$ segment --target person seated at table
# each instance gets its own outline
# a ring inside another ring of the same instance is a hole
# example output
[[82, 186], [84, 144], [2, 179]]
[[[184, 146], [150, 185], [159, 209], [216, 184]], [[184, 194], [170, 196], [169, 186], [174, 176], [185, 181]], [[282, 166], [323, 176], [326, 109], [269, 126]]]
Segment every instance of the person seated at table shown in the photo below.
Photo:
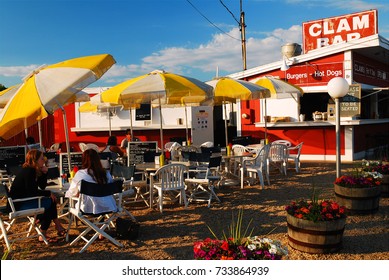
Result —
[[114, 160], [116, 160], [119, 156], [122, 157], [124, 156], [124, 152], [122, 150], [118, 145], [117, 141], [117, 137], [112, 135], [113, 136], [109, 136], [106, 147], [101, 151], [104, 152], [111, 152], [113, 161]]
[[121, 142], [120, 148], [121, 148], [125, 155], [127, 152], [128, 143], [132, 141], [140, 141], [140, 139], [136, 137], [131, 138], [131, 129], [126, 129], [126, 133], [125, 137]]
[[[113, 179], [109, 171], [103, 168], [100, 159], [99, 155], [94, 149], [88, 149], [83, 152], [82, 157], [82, 163], [81, 167], [75, 175], [72, 180], [70, 186], [68, 190], [65, 194], [65, 197], [79, 197], [79, 193], [82, 179], [83, 180], [94, 183], [105, 184], [113, 182]], [[80, 209], [85, 213], [98, 213], [116, 211], [117, 209], [116, 202], [113, 196], [103, 197], [95, 197], [83, 195], [82, 200], [76, 203], [80, 203]]]
[[[54, 222], [58, 236], [62, 237], [66, 235], [66, 231], [61, 224], [60, 220], [58, 219], [57, 208], [57, 197], [50, 191], [45, 189], [47, 185], [47, 176], [48, 168], [45, 164], [44, 154], [38, 150], [31, 150], [27, 153], [25, 162], [22, 167], [22, 168], [17, 174], [10, 188], [10, 197], [14, 199], [38, 196], [44, 196], [41, 200], [41, 206], [45, 209], [44, 213], [37, 216], [37, 219], [41, 226], [41, 230], [49, 242], [57, 242], [56, 238], [47, 236], [47, 231], [52, 221]], [[38, 200], [32, 200], [30, 201], [20, 202], [15, 205], [17, 210], [24, 210], [38, 207]], [[39, 241], [43, 241], [42, 237], [39, 237]]]

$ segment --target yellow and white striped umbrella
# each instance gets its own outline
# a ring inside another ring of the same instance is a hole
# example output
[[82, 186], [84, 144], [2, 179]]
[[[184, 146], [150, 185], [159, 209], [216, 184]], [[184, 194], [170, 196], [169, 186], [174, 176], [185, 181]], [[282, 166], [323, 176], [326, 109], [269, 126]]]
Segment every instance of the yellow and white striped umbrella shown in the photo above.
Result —
[[[207, 82], [205, 82], [213, 87], [214, 103], [215, 105], [219, 105], [223, 104], [225, 107], [227, 103], [234, 103], [238, 100], [252, 100], [261, 99], [265, 98], [270, 97], [270, 91], [266, 88], [262, 87], [250, 82], [242, 80], [238, 80], [227, 77], [219, 77]], [[228, 138], [227, 119], [227, 116], [225, 116], [225, 131], [226, 147], [229, 143]], [[227, 110], [224, 107], [225, 115]]]
[[[271, 98], [280, 99], [293, 97], [294, 98], [293, 94], [302, 95], [304, 94], [303, 90], [299, 87], [282, 80], [270, 76], [266, 76], [260, 78], [253, 82], [258, 85], [266, 88], [270, 90], [271, 96]], [[266, 118], [264, 119], [265, 127], [265, 139], [267, 142], [267, 120]], [[264, 114], [266, 117], [267, 113], [267, 107], [266, 100], [265, 98]]]
[[[128, 80], [113, 87], [102, 93], [101, 98], [102, 102], [107, 102], [115, 104], [123, 105], [125, 108], [134, 104], [156, 104], [161, 108], [162, 105], [175, 105], [180, 106], [187, 101], [191, 103], [199, 103], [199, 104], [205, 100], [212, 98], [212, 87], [196, 79], [166, 72], [162, 70], [156, 70], [147, 74]], [[161, 123], [160, 125], [161, 147], [163, 147], [162, 114], [160, 117]]]
[[82, 89], [99, 79], [115, 62], [112, 56], [108, 54], [103, 54], [72, 59], [48, 66], [43, 66], [35, 70], [26, 77], [23, 82], [17, 89], [0, 114], [0, 138], [8, 139], [51, 114], [58, 109], [72, 101]]

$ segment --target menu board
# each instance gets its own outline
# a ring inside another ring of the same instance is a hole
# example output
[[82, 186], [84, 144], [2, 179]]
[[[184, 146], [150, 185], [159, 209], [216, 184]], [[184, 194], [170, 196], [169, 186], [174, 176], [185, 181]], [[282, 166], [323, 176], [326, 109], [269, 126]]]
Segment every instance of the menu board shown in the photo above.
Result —
[[5, 168], [6, 166], [10, 167], [11, 166], [17, 166], [22, 165], [25, 161], [26, 151], [26, 147], [24, 146], [11, 146], [7, 147], [0, 147], [0, 168], [6, 169]]
[[[60, 156], [60, 170], [61, 174], [70, 174], [68, 162], [68, 154], [66, 153], [61, 153]], [[80, 168], [82, 164], [82, 153], [80, 152], [73, 152], [69, 154], [71, 155], [71, 168], [73, 169], [74, 166], [78, 166]]]
[[157, 150], [157, 142], [155, 141], [147, 141], [143, 142], [139, 141], [134, 141], [136, 142], [130, 142], [129, 141], [127, 150], [128, 158], [128, 165], [134, 164], [141, 163], [145, 162], [145, 155], [152, 153], [152, 154], [156, 154]]

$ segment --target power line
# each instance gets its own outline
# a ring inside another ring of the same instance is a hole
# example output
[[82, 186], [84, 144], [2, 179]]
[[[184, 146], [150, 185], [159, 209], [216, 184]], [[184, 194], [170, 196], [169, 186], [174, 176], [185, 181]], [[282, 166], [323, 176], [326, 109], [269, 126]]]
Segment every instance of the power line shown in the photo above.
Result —
[[222, 0], [219, 0], [220, 2], [232, 16], [234, 19], [238, 24], [240, 27], [240, 21], [238, 20], [237, 19], [235, 16], [224, 3]]
[[[194, 6], [194, 5], [190, 0], [186, 0], [197, 12], [213, 26], [226, 35], [235, 40], [241, 41], [239, 40], [241, 39], [238, 39], [232, 36], [226, 32], [221, 29], [208, 19], [198, 8]], [[236, 21], [235, 17], [234, 18]], [[228, 11], [228, 8], [227, 9]]]

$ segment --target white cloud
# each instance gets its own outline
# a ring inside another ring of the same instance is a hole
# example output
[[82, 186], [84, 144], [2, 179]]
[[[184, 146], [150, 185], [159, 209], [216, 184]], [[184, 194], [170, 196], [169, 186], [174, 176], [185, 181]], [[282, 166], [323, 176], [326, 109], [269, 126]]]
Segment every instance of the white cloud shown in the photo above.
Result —
[[[200, 45], [196, 48], [174, 47], [161, 50], [143, 58], [141, 65], [130, 65], [126, 66], [118, 65], [113, 66], [111, 70], [105, 76], [110, 79], [121, 76], [132, 77], [149, 72], [155, 69], [163, 69], [172, 72], [188, 75], [194, 72], [201, 72], [206, 73], [210, 78], [218, 66], [219, 71], [228, 74], [241, 70], [243, 66], [242, 57], [241, 41], [232, 38], [240, 38], [239, 28], [233, 28], [228, 34], [215, 34], [210, 42]], [[276, 29], [264, 39], [260, 39], [252, 37], [246, 38], [247, 62], [248, 69], [257, 66], [281, 59], [281, 46], [287, 43], [301, 43], [301, 27], [296, 25], [286, 29]]]
[[27, 66], [7, 66], [9, 67], [0, 66], [0, 76], [11, 77], [24, 77], [28, 74], [35, 69], [39, 67], [39, 65], [29, 65]]

